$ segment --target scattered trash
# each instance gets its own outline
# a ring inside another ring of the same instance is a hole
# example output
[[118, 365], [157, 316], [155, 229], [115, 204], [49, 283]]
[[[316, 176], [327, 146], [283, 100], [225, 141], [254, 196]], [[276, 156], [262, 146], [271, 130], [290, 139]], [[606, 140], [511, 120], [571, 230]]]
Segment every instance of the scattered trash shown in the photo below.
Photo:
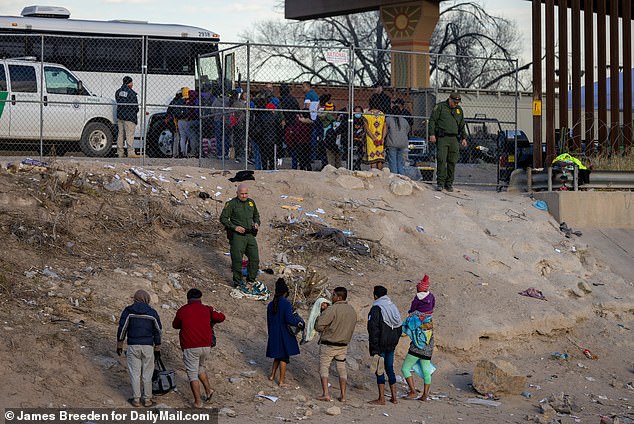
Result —
[[342, 230], [342, 232], [346, 237], [350, 237], [353, 236], [353, 232], [351, 230], [347, 229], [346, 230]]
[[325, 211], [323, 209], [319, 208], [315, 210], [315, 212], [321, 214], [325, 214]]
[[547, 300], [541, 291], [535, 288], [531, 287], [521, 292], [518, 292], [518, 294], [525, 296], [547, 301]]
[[502, 403], [497, 401], [486, 399], [474, 398], [470, 398], [465, 401], [465, 403], [472, 404], [487, 406], [497, 407], [501, 405]]
[[420, 233], [424, 233], [425, 231], [423, 227], [421, 226], [416, 226], [416, 231]]
[[585, 356], [589, 359], [595, 360], [599, 358], [598, 357], [592, 353], [589, 349], [585, 349], [582, 351]]
[[476, 258], [474, 258], [465, 254], [465, 255], [462, 256], [469, 262], [473, 262], [472, 263], [476, 262]]
[[597, 360], [598, 356], [594, 354], [588, 349], [583, 347], [578, 343], [568, 336], [568, 340], [575, 346], [581, 350], [584, 355], [585, 356], [589, 359], [593, 360]]
[[552, 359], [564, 360], [568, 360], [570, 357], [571, 356], [567, 353], [554, 352], [550, 354]]
[[200, 191], [198, 197], [199, 195], [199, 198], [203, 199], [207, 199], [211, 197], [208, 192]]
[[529, 384], [529, 387], [534, 388], [537, 390], [541, 390], [541, 386], [532, 384]]
[[308, 212], [305, 212], [305, 215], [309, 217], [319, 218], [320, 217], [316, 214]]
[[558, 253], [561, 253], [561, 250], [557, 248], [554, 248], [554, 251]]
[[259, 397], [267, 399], [273, 401], [271, 402], [275, 402], [280, 398], [278, 397], [270, 395], [258, 394], [257, 393], [256, 397]]
[[301, 206], [297, 205], [282, 205], [281, 208], [283, 209], [296, 211], [301, 209]]
[[526, 398], [530, 398], [532, 397], [532, 393], [531, 393], [527, 391], [523, 391], [522, 393], [521, 391], [521, 395], [525, 397]]
[[583, 232], [579, 231], [573, 231], [571, 227], [570, 229], [564, 221], [560, 225], [560, 231], [564, 233], [566, 238], [571, 238], [571, 235], [581, 236]]
[[586, 380], [592, 382], [596, 381], [595, 378], [591, 377], [585, 377]]
[[230, 292], [230, 296], [234, 298], [239, 299], [246, 298], [252, 300], [257, 300], [266, 301], [270, 297], [271, 291], [262, 283], [257, 281], [252, 284], [248, 285], [244, 284], [239, 287], [235, 288]]
[[548, 211], [548, 206], [546, 202], [542, 200], [538, 200], [534, 202], [533, 203], [532, 205], [539, 210]]

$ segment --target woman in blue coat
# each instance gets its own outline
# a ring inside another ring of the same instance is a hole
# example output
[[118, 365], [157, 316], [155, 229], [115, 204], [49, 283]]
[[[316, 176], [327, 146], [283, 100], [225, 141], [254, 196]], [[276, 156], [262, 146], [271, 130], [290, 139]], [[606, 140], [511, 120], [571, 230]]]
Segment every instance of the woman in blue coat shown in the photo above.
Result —
[[291, 304], [287, 299], [289, 290], [283, 278], [279, 278], [276, 283], [274, 298], [269, 304], [267, 308], [267, 320], [268, 338], [266, 356], [274, 359], [271, 374], [269, 378], [270, 381], [275, 381], [275, 376], [279, 367], [280, 372], [279, 385], [283, 387], [289, 386], [285, 382], [286, 366], [290, 360], [290, 356], [299, 354], [299, 346], [295, 337], [288, 328], [289, 325], [296, 326], [303, 328], [304, 322], [299, 315], [293, 313]]

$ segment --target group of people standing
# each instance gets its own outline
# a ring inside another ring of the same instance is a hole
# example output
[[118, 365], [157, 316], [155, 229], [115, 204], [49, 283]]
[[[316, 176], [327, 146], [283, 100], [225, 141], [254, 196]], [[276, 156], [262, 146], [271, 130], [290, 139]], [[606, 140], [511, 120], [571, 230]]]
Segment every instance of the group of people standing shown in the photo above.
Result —
[[[374, 301], [368, 315], [367, 327], [372, 370], [376, 377], [378, 392], [378, 398], [368, 403], [384, 405], [386, 378], [390, 389], [392, 403], [398, 403], [394, 365], [395, 351], [403, 333], [410, 337], [410, 345], [401, 369], [410, 391], [403, 398], [427, 400], [434, 368], [431, 362], [434, 346], [432, 317], [435, 305], [434, 295], [429, 291], [429, 279], [427, 275], [417, 284], [417, 293], [412, 301], [406, 319], [402, 320], [398, 307], [389, 299], [387, 289], [380, 285], [375, 286], [373, 292]], [[336, 365], [340, 389], [339, 401], [345, 402], [347, 389], [347, 371], [346, 362], [348, 347], [353, 335], [357, 319], [356, 310], [347, 302], [348, 290], [343, 287], [336, 287], [332, 292], [331, 300], [320, 298], [315, 302], [307, 323], [296, 313], [288, 299], [289, 289], [283, 278], [276, 281], [274, 298], [267, 307], [267, 322], [268, 336], [266, 356], [274, 360], [269, 380], [275, 381], [279, 369], [279, 386], [287, 386], [285, 379], [290, 357], [300, 353], [296, 335], [290, 328], [298, 327], [304, 331], [303, 341], [310, 341], [315, 332], [320, 334], [319, 345], [319, 372], [322, 392], [318, 400], [329, 401], [329, 371], [332, 361]], [[424, 381], [423, 393], [419, 395], [411, 372], [419, 374]]]
[[[276, 281], [274, 298], [267, 306], [267, 341], [266, 356], [274, 360], [268, 380], [277, 382], [282, 387], [286, 387], [286, 371], [291, 357], [300, 354], [296, 328], [304, 332], [304, 339], [308, 341], [313, 337], [310, 333], [319, 333], [319, 373], [322, 391], [317, 400], [329, 401], [329, 371], [332, 361], [336, 364], [340, 390], [339, 401], [346, 402], [347, 378], [346, 358], [357, 320], [357, 312], [347, 301], [348, 291], [343, 287], [335, 287], [330, 300], [321, 298], [316, 301], [306, 324], [288, 299], [289, 289], [284, 279], [280, 278]], [[398, 403], [394, 368], [395, 350], [403, 333], [410, 337], [410, 346], [400, 369], [410, 389], [404, 399], [415, 399], [419, 397], [412, 374], [417, 372], [424, 380], [423, 392], [419, 399], [425, 401], [429, 394], [433, 366], [431, 362], [434, 346], [432, 314], [435, 306], [435, 297], [429, 290], [429, 280], [426, 275], [417, 286], [417, 292], [409, 308], [407, 317], [402, 320], [398, 307], [392, 302], [385, 287], [378, 285], [373, 290], [373, 303], [368, 315], [367, 327], [372, 370], [376, 377], [378, 389], [378, 398], [368, 403], [381, 405], [385, 404], [386, 375], [391, 394], [390, 402]], [[117, 355], [122, 355], [124, 343], [127, 339], [126, 355], [133, 396], [128, 401], [132, 407], [153, 407], [152, 380], [156, 362], [161, 358], [162, 325], [158, 313], [150, 305], [150, 295], [144, 290], [137, 290], [133, 296], [133, 303], [125, 308], [121, 314], [117, 334]], [[202, 292], [193, 287], [187, 293], [187, 303], [178, 309], [171, 326], [178, 330], [183, 361], [193, 398], [193, 406], [199, 408], [214, 394], [205, 366], [215, 342], [214, 325], [225, 321], [225, 314], [201, 302]]]
[[[149, 407], [154, 406], [152, 380], [155, 368], [155, 361], [161, 361], [162, 324], [157, 311], [150, 306], [150, 295], [143, 289], [136, 291], [133, 296], [133, 303], [122, 311], [117, 332], [117, 347], [116, 352], [118, 356], [122, 355], [124, 343], [127, 339], [126, 357], [132, 390], [132, 397], [127, 400], [132, 407]], [[179, 308], [172, 323], [172, 327], [179, 330], [179, 337], [183, 360], [191, 391], [194, 397], [193, 406], [199, 408], [203, 407], [203, 401], [210, 399], [214, 392], [211, 386], [204, 364], [210, 356], [211, 349], [215, 344], [214, 325], [225, 321], [225, 314], [201, 303], [202, 293], [198, 288], [192, 288], [187, 293], [187, 304]], [[205, 392], [203, 397], [201, 391], [201, 382]]]

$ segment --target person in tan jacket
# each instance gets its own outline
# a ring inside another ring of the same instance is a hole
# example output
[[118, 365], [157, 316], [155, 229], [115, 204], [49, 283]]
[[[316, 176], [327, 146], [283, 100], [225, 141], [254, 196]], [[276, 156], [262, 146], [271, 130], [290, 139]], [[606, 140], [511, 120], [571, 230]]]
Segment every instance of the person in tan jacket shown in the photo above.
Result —
[[347, 379], [347, 372], [345, 364], [348, 346], [351, 339], [357, 319], [356, 310], [347, 303], [347, 289], [343, 287], [338, 287], [333, 290], [332, 299], [332, 306], [322, 302], [321, 313], [315, 323], [315, 330], [320, 333], [320, 342], [319, 364], [322, 387], [322, 395], [316, 399], [324, 401], [330, 401], [328, 387], [329, 367], [334, 358], [339, 378], [341, 394], [338, 400], [345, 403]]

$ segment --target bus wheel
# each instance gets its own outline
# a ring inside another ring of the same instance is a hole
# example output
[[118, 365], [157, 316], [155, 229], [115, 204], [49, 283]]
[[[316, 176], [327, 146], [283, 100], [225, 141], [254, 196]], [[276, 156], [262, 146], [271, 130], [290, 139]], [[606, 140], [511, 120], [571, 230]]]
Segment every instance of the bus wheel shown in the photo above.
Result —
[[173, 144], [175, 135], [171, 129], [161, 122], [156, 122], [150, 129], [148, 136], [148, 144], [147, 146], [148, 156], [152, 157], [165, 158], [173, 156]]
[[84, 129], [81, 140], [81, 149], [88, 157], [106, 157], [112, 148], [113, 141], [113, 137], [111, 129], [106, 124], [99, 122], [90, 122]]

